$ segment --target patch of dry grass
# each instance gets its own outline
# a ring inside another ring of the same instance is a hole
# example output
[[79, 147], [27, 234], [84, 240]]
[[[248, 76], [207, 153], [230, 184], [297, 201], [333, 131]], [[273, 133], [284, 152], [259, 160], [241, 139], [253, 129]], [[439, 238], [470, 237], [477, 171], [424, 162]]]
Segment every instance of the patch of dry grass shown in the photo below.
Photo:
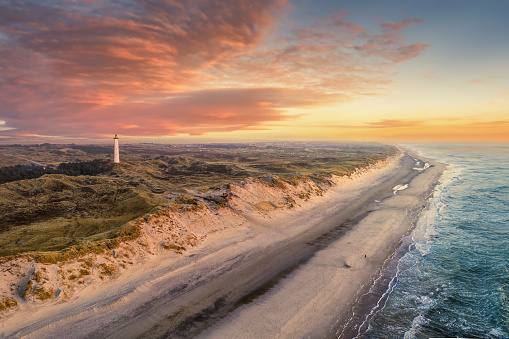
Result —
[[[183, 194], [171, 200], [166, 197], [169, 192], [183, 192], [187, 189], [195, 189], [201, 192], [243, 180], [247, 177], [259, 177], [274, 174], [280, 176], [269, 184], [275, 187], [295, 184], [299, 177], [305, 176], [325, 183], [330, 174], [349, 175], [357, 169], [374, 163], [396, 153], [396, 147], [377, 144], [261, 143], [257, 144], [176, 145], [121, 145], [121, 163], [116, 165], [110, 173], [100, 176], [69, 177], [62, 175], [46, 175], [37, 179], [19, 181], [0, 185], [0, 257], [36, 251], [39, 263], [52, 263], [74, 259], [89, 253], [100, 253], [117, 247], [122, 241], [136, 238], [140, 230], [129, 222], [154, 211], [155, 207], [170, 205], [171, 211], [201, 209], [201, 204], [193, 196]], [[18, 159], [25, 157], [33, 161], [49, 164], [112, 158], [113, 148], [108, 155], [108, 147], [92, 146], [54, 145], [0, 146], [0, 153], [9, 154], [2, 163], [11, 165]], [[229, 204], [226, 196], [213, 203], [220, 207], [225, 207]], [[302, 199], [308, 198], [309, 192], [302, 192]]]
[[155, 206], [147, 195], [136, 191], [123, 182], [103, 178], [87, 177], [69, 177], [61, 175], [47, 175], [38, 179], [26, 180], [0, 185], [0, 256], [14, 255], [25, 252], [35, 252], [58, 251], [80, 245], [88, 245], [92, 243], [117, 237], [116, 232], [126, 230], [121, 228], [124, 224], [149, 212]]
[[14, 307], [18, 305], [18, 302], [14, 299], [6, 297], [3, 297], [0, 302], [0, 311], [3, 310]]

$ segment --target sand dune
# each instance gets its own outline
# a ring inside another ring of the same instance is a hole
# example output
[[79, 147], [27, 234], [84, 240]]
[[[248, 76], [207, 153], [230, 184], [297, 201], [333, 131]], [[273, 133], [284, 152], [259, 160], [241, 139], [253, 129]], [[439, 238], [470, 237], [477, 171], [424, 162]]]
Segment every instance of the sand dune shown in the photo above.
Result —
[[[394, 251], [404, 234], [408, 233], [442, 170], [442, 165], [424, 159], [433, 165], [422, 171], [414, 170], [415, 161], [410, 155], [402, 155], [389, 163], [355, 175], [351, 178], [333, 178], [335, 185], [330, 188], [308, 182], [290, 187], [268, 187], [254, 180], [232, 187], [232, 209], [216, 212], [204, 210], [196, 214], [180, 215], [178, 220], [168, 216], [143, 226], [145, 240], [150, 251], [131, 267], [109, 281], [89, 284], [65, 302], [54, 302], [41, 305], [27, 305], [5, 316], [0, 327], [3, 336], [48, 338], [119, 337], [186, 337], [198, 335], [221, 338], [250, 337], [302, 337], [319, 334], [326, 335], [337, 328], [337, 323], [346, 320], [357, 297], [375, 278], [386, 260]], [[188, 229], [200, 242], [180, 256], [167, 254], [156, 245], [162, 242], [156, 228], [170, 220], [193, 226]], [[408, 185], [407, 189], [392, 193], [395, 185]], [[305, 197], [302, 192], [312, 193]]]

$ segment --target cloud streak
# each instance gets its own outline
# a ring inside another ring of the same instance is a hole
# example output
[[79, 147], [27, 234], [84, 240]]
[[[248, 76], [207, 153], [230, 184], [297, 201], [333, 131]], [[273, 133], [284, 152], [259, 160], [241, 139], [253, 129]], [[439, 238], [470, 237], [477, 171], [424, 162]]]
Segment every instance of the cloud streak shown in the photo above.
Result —
[[422, 23], [422, 20], [415, 18], [411, 18], [409, 19], [404, 19], [400, 22], [380, 22], [381, 34], [369, 37], [367, 43], [355, 47], [357, 50], [367, 56], [372, 56], [386, 59], [397, 63], [419, 56], [425, 49], [432, 45], [420, 43], [405, 44], [405, 38], [401, 34], [404, 29], [413, 25]]
[[82, 111], [71, 113], [57, 120], [39, 116], [27, 121], [22, 122], [23, 129], [13, 130], [12, 134], [18, 136], [28, 135], [34, 130], [43, 130], [48, 135], [57, 135], [83, 137], [89, 136], [91, 131], [101, 137], [107, 137], [115, 133], [125, 135], [148, 136], [158, 137], [183, 133], [195, 135], [215, 131], [225, 132], [237, 130], [261, 128], [264, 122], [275, 121], [284, 121], [298, 118], [298, 116], [286, 114], [281, 107], [300, 106], [298, 107], [312, 106], [331, 99], [326, 95], [317, 94], [310, 98], [301, 90], [262, 88], [253, 89], [222, 89], [197, 91], [174, 94], [169, 98], [157, 102], [143, 103], [130, 103], [113, 105], [97, 106], [88, 109], [84, 115]]

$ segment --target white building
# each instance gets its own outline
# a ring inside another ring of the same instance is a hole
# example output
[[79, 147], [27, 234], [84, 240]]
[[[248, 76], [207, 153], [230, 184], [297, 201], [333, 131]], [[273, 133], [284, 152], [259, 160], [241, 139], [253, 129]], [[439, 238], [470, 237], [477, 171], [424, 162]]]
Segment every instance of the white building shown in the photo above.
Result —
[[118, 139], [119, 139], [117, 135], [115, 135], [114, 140], [114, 163], [118, 163], [120, 162], [119, 157], [119, 146]]

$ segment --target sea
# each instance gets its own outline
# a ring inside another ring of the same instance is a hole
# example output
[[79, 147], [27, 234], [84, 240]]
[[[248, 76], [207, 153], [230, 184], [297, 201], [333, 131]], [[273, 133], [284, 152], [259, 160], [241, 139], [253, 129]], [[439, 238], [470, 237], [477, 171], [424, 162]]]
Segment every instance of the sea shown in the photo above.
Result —
[[394, 271], [383, 297], [367, 318], [357, 338], [478, 338], [509, 339], [509, 144], [437, 144], [431, 145], [406, 145], [424, 156], [449, 164], [430, 201], [429, 206], [421, 215], [414, 232], [404, 244], [404, 254], [395, 258], [392, 264]]

